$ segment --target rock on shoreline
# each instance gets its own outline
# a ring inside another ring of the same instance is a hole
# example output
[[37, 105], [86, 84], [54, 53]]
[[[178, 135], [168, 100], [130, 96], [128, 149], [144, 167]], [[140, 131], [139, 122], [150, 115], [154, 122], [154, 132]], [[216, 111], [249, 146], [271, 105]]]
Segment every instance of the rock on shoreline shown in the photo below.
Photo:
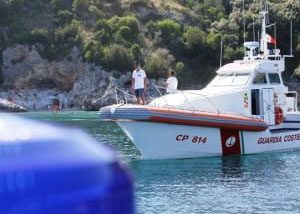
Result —
[[25, 108], [21, 106], [7, 100], [0, 98], [0, 112], [26, 112], [29, 111]]

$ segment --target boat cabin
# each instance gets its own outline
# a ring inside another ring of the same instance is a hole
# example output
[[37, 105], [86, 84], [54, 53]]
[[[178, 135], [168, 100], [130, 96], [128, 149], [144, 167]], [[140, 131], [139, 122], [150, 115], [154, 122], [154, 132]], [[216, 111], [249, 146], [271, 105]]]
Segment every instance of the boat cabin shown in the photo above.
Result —
[[297, 112], [297, 93], [289, 91], [282, 81], [282, 74], [285, 70], [285, 58], [279, 55], [279, 51], [274, 51], [274, 54], [263, 57], [260, 55], [253, 55], [253, 49], [250, 55], [246, 55], [243, 60], [238, 60], [223, 66], [217, 71], [217, 76], [202, 90], [193, 90], [180, 91], [175, 94], [166, 95], [153, 101], [150, 105], [159, 106], [167, 106], [175, 108], [184, 109], [204, 111], [216, 111], [222, 113], [227, 113], [250, 116], [256, 116], [262, 118], [269, 125], [279, 124], [287, 112]]
[[[266, 59], [256, 58], [248, 58], [246, 57], [242, 60], [233, 62], [222, 67], [217, 71], [218, 75], [211, 81], [206, 90], [218, 91], [221, 87], [224, 93], [225, 93], [233, 89], [244, 89], [242, 101], [243, 103], [243, 108], [248, 111], [238, 111], [242, 113], [259, 116], [263, 117], [266, 123], [273, 126], [276, 122], [275, 111], [275, 107], [280, 107], [283, 113], [283, 114], [288, 111], [297, 111], [297, 92], [289, 92], [282, 79], [282, 73], [285, 69], [284, 58], [274, 55]], [[241, 101], [235, 100], [241, 103]]]
[[203, 90], [192, 90], [178, 91], [178, 93], [166, 95], [152, 101], [149, 105], [154, 106], [175, 108], [199, 111], [205, 111], [221, 113], [226, 113], [254, 117], [260, 117], [270, 126], [281, 124], [286, 117], [300, 119], [300, 114], [297, 109], [297, 93], [293, 91], [288, 91], [288, 89], [284, 84], [282, 78], [282, 74], [285, 70], [285, 57], [292, 57], [292, 54], [288, 56], [283, 56], [277, 48], [269, 49], [269, 36], [266, 32], [266, 17], [267, 11], [262, 11], [262, 26], [260, 43], [256, 41], [248, 42], [244, 42], [245, 54], [244, 58], [225, 65], [217, 70], [217, 75]]

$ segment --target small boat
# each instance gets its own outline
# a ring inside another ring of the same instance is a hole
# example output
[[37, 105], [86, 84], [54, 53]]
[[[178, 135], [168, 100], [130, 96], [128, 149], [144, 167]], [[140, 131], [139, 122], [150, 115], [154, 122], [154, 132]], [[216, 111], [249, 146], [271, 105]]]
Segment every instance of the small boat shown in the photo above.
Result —
[[243, 154], [251, 154], [280, 151], [300, 150], [300, 113], [297, 108], [297, 92], [289, 90], [283, 83], [282, 74], [285, 70], [285, 58], [292, 55], [281, 55], [279, 49], [269, 50], [269, 36], [266, 32], [267, 24], [267, 9], [261, 12], [262, 25], [260, 42], [255, 41], [243, 43], [246, 50], [244, 58], [222, 66], [216, 71], [217, 75], [203, 90], [186, 90], [162, 96], [145, 105], [135, 105], [123, 103], [104, 107], [99, 110], [100, 119], [115, 121], [136, 146], [145, 159], [186, 158]]

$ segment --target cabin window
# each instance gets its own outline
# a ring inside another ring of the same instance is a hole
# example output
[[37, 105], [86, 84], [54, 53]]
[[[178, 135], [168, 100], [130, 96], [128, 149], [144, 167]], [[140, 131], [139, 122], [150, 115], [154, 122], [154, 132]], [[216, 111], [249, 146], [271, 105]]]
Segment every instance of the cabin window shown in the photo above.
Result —
[[231, 74], [227, 75], [223, 74], [219, 74], [221, 75], [216, 76], [213, 80], [211, 84], [212, 85], [217, 86], [226, 85], [230, 85], [232, 83], [233, 79], [233, 75]]
[[243, 85], [247, 84], [250, 78], [250, 74], [246, 73], [235, 74], [231, 73], [232, 74], [220, 74], [214, 78], [210, 84], [212, 86], [236, 86]]
[[253, 81], [253, 84], [267, 84], [266, 74], [264, 73], [257, 73]]
[[247, 84], [250, 77], [251, 76], [247, 73], [239, 73], [235, 74], [235, 77], [232, 83], [232, 85], [243, 85]]
[[270, 83], [273, 84], [280, 84], [281, 83], [279, 74], [277, 73], [269, 73], [268, 75]]

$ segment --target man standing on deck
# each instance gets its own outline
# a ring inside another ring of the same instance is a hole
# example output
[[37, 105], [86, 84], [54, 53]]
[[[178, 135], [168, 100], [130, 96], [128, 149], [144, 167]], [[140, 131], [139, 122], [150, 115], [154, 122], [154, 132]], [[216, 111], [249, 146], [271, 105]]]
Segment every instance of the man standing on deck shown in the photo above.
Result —
[[140, 65], [138, 64], [133, 72], [132, 77], [132, 88], [134, 91], [137, 99], [137, 103], [140, 104], [141, 100], [143, 105], [147, 104], [146, 103], [145, 100], [144, 93], [146, 90], [146, 75], [145, 71], [141, 69]]
[[166, 82], [166, 87], [167, 85], [166, 92], [167, 94], [176, 93], [178, 84], [178, 79], [177, 81], [176, 75], [174, 71], [171, 71], [169, 77]]

